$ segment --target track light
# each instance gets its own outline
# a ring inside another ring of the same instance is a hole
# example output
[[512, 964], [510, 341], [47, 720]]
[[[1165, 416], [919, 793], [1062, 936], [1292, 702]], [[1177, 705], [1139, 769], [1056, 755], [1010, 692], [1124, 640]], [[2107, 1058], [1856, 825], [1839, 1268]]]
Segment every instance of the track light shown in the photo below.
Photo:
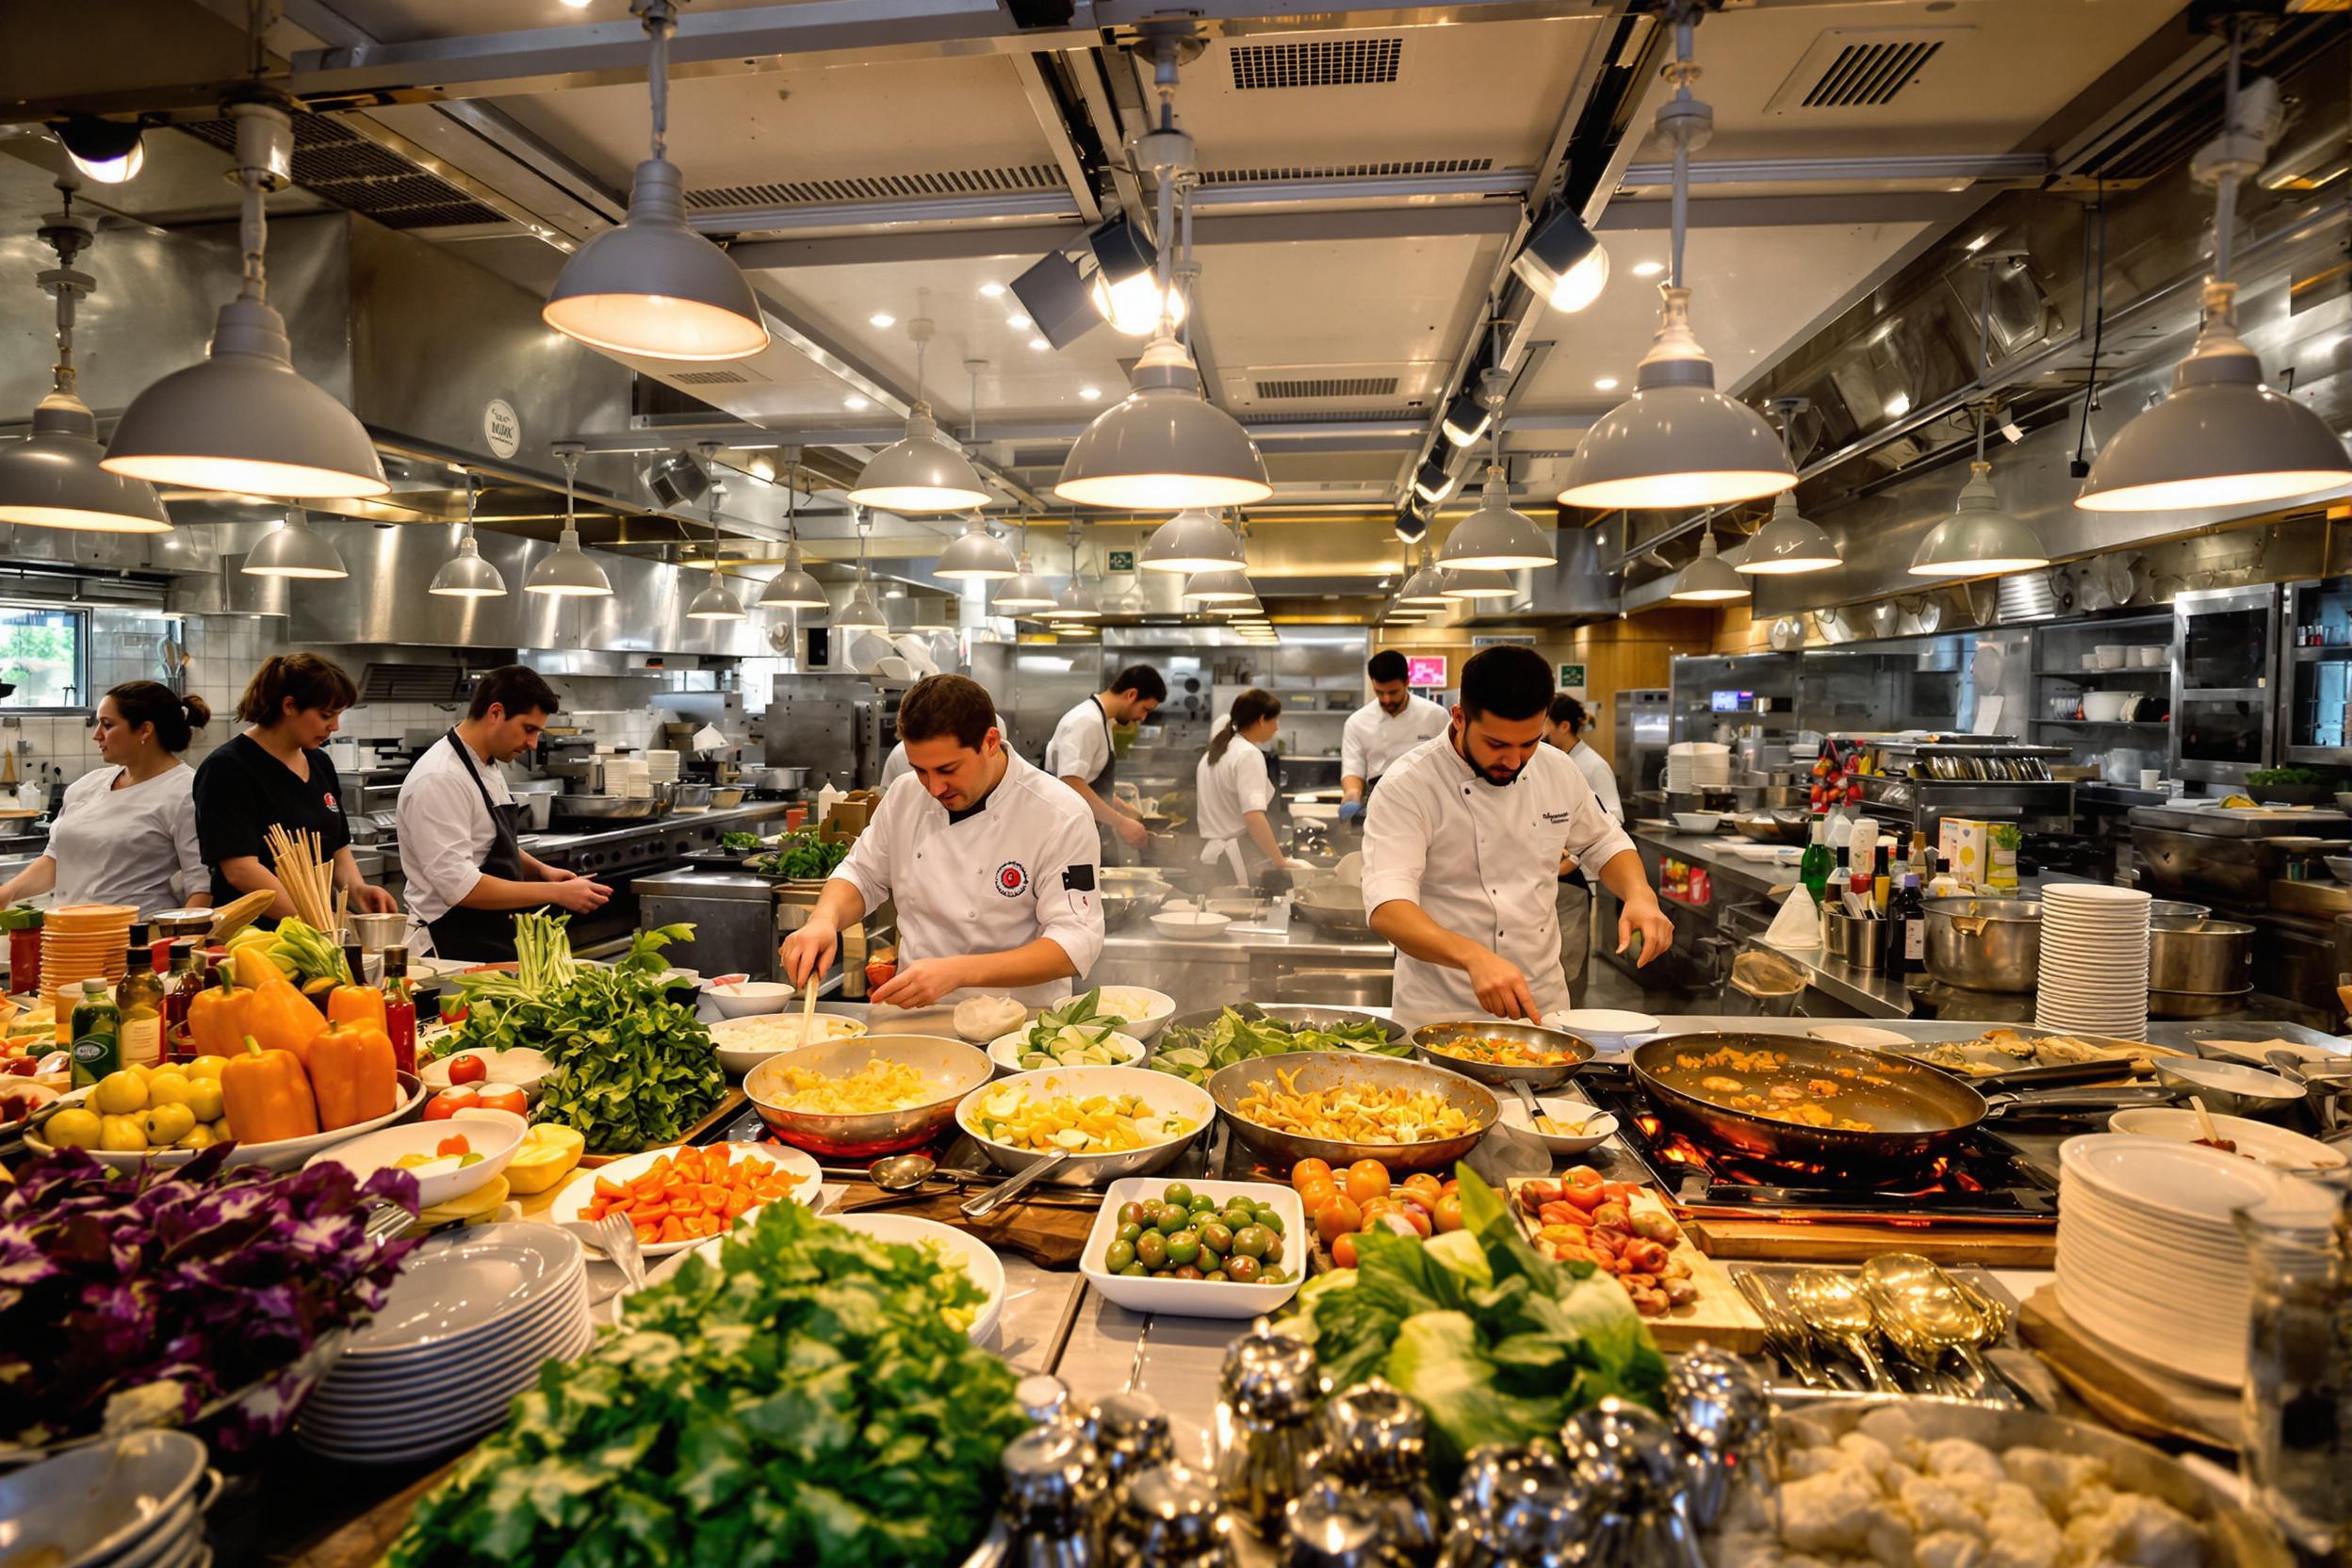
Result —
[[1126, 335], [1148, 336], [1157, 330], [1164, 315], [1173, 323], [1181, 323], [1186, 308], [1182, 290], [1170, 284], [1164, 286], [1157, 273], [1158, 252], [1137, 225], [1122, 214], [1102, 224], [1087, 237], [1096, 268], [1089, 282], [1089, 297], [1100, 317]]
[[1413, 482], [1413, 493], [1431, 507], [1443, 502], [1453, 492], [1458, 481], [1435, 457], [1424, 462], [1416, 473]]
[[144, 163], [142, 127], [136, 121], [127, 122], [77, 114], [49, 123], [75, 169], [88, 178], [105, 184], [122, 184], [138, 176]]
[[713, 480], [709, 471], [690, 454], [682, 451], [673, 451], [657, 458], [642, 471], [641, 477], [650, 496], [661, 509], [671, 510], [698, 504], [712, 487]]
[[1608, 252], [1574, 208], [1562, 204], [1539, 221], [1511, 265], [1513, 270], [1538, 297], [1554, 309], [1571, 313], [1583, 310], [1595, 300], [1607, 283], [1609, 271]]
[[1466, 388], [1449, 403], [1442, 423], [1443, 433], [1449, 442], [1460, 449], [1472, 446], [1485, 434], [1493, 416], [1475, 390]]
[[1429, 528], [1429, 519], [1414, 507], [1408, 505], [1399, 509], [1396, 515], [1394, 531], [1399, 540], [1407, 544], [1413, 544], [1426, 537]]

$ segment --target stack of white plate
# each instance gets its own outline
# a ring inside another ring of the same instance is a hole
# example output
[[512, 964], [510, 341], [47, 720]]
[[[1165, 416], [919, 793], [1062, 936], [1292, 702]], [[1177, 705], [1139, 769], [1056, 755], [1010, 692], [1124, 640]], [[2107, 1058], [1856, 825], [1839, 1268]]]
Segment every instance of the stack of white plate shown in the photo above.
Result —
[[1670, 745], [1666, 761], [1665, 789], [1669, 794], [1691, 794], [1709, 788], [1728, 788], [1730, 779], [1730, 750], [1727, 745], [1713, 743], [1687, 742]]
[[0, 1476], [0, 1549], [8, 1562], [57, 1561], [77, 1568], [201, 1568], [212, 1560], [204, 1542], [204, 1514], [220, 1493], [220, 1476], [207, 1471], [205, 1444], [178, 1430], [143, 1430], [74, 1448], [56, 1457]]
[[678, 782], [680, 776], [679, 752], [668, 749], [654, 749], [646, 752], [645, 759], [650, 783], [655, 784]]
[[2234, 1387], [2244, 1382], [2251, 1290], [2248, 1248], [2233, 1223], [2233, 1212], [2246, 1208], [2265, 1227], [2297, 1234], [2317, 1245], [2328, 1235], [2336, 1207], [2324, 1187], [2230, 1153], [2193, 1145], [2113, 1133], [2073, 1136], [2061, 1145], [2060, 1220], [2056, 1248], [2056, 1283], [2061, 1306], [2082, 1331], [2129, 1355], [2197, 1381]]
[[2036, 1022], [2043, 1028], [2135, 1037], [2145, 1034], [2148, 1017], [2149, 894], [2111, 885], [2057, 883], [2041, 889], [2042, 923], [2036, 1001]]
[[303, 1408], [297, 1432], [304, 1446], [331, 1458], [357, 1462], [403, 1462], [467, 1446], [504, 1422], [512, 1397], [532, 1385], [544, 1362], [578, 1356], [593, 1339], [583, 1246], [567, 1232], [544, 1224], [511, 1223], [472, 1228], [423, 1248], [407, 1262], [376, 1319], [354, 1332], [343, 1357]]
[[629, 799], [642, 799], [650, 797], [653, 779], [649, 764], [644, 758], [615, 757], [608, 758], [604, 763], [605, 793]]

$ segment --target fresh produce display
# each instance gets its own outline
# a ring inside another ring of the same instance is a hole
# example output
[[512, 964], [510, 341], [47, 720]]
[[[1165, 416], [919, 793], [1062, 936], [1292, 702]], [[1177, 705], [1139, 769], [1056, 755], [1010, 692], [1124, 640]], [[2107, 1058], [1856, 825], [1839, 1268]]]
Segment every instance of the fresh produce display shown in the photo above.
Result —
[[463, 1134], [452, 1134], [440, 1140], [433, 1154], [409, 1153], [399, 1156], [393, 1163], [395, 1168], [407, 1170], [420, 1180], [432, 1176], [449, 1173], [482, 1163], [485, 1156], [473, 1150], [469, 1141]]
[[513, 1085], [484, 1083], [477, 1085], [461, 1085], [439, 1092], [427, 1102], [421, 1118], [426, 1120], [448, 1119], [464, 1110], [482, 1109], [506, 1111], [524, 1116], [528, 1111], [528, 1098], [524, 1090]]
[[1410, 1057], [1414, 1054], [1409, 1042], [1390, 1040], [1382, 1024], [1371, 1019], [1330, 1029], [1294, 1028], [1271, 1020], [1250, 1020], [1229, 1007], [1206, 1029], [1169, 1028], [1161, 1036], [1149, 1067], [1200, 1085], [1216, 1071], [1233, 1063], [1261, 1056], [1301, 1052], [1348, 1052]]
[[1005, 1080], [1003, 1086], [978, 1102], [971, 1120], [976, 1133], [992, 1141], [1026, 1151], [1100, 1153], [1137, 1150], [1190, 1135], [1199, 1126], [1184, 1116], [1159, 1110], [1136, 1095], [1058, 1096], [1038, 1101], [1017, 1080]]
[[289, 917], [280, 922], [274, 931], [250, 926], [229, 939], [226, 948], [244, 983], [250, 986], [259, 983], [247, 953], [268, 961], [283, 977], [309, 993], [314, 984], [321, 990], [339, 985], [352, 985], [359, 977], [351, 975], [339, 946], [333, 939], [302, 920]]
[[709, 1563], [801, 1564], [810, 1568], [936, 1568], [962, 1560], [991, 1523], [1003, 1446], [1026, 1427], [1005, 1361], [973, 1345], [940, 1311], [981, 1302], [971, 1278], [912, 1245], [884, 1243], [821, 1219], [798, 1203], [774, 1203], [685, 1262], [676, 1277], [631, 1296], [625, 1328], [607, 1331], [576, 1362], [545, 1366], [537, 1387], [518, 1397], [507, 1425], [465, 1459], [449, 1481], [425, 1497], [388, 1558], [392, 1568], [501, 1568], [560, 1562], [622, 1568]]
[[[110, 1172], [82, 1152], [61, 1152], [24, 1163], [0, 1200], [0, 1436], [28, 1446], [74, 1437], [110, 1423], [130, 1426], [188, 1421], [215, 1400], [290, 1365], [326, 1334], [378, 1308], [409, 1246], [366, 1243], [364, 1216], [371, 1199], [416, 1212], [416, 1179], [402, 1171], [381, 1170], [362, 1185], [339, 1164], [277, 1175], [252, 1165], [224, 1168], [225, 1152], [217, 1149], [168, 1172]], [[230, 1424], [209, 1435], [232, 1451], [267, 1432]]]
[[718, 847], [723, 850], [747, 852], [761, 848], [762, 840], [757, 832], [736, 830], [723, 833], [718, 841]]
[[168, 1149], [204, 1150], [236, 1135], [225, 1111], [224, 1057], [207, 1056], [182, 1063], [142, 1064], [120, 1069], [94, 1085], [84, 1103], [57, 1111], [38, 1135], [54, 1148], [131, 1152]]
[[591, 1222], [614, 1213], [629, 1220], [641, 1244], [653, 1245], [719, 1235], [745, 1214], [764, 1204], [787, 1198], [803, 1178], [800, 1174], [751, 1157], [733, 1162], [724, 1146], [710, 1149], [685, 1148], [657, 1159], [650, 1169], [626, 1184], [596, 1177], [592, 1199], [580, 1217]]
[[829, 876], [847, 856], [852, 843], [848, 839], [825, 840], [813, 831], [805, 830], [782, 835], [772, 851], [747, 860], [747, 868], [760, 874], [801, 880], [820, 880]]
[[1337, 1268], [1351, 1269], [1359, 1265], [1360, 1236], [1377, 1231], [1411, 1239], [1461, 1231], [1464, 1224], [1458, 1180], [1422, 1171], [1396, 1184], [1383, 1163], [1366, 1158], [1340, 1169], [1319, 1159], [1299, 1160], [1291, 1172], [1291, 1185], [1299, 1197], [1309, 1221]]
[[2287, 766], [2251, 770], [2246, 776], [2246, 784], [2254, 788], [2295, 787], [2335, 789], [2341, 786], [2341, 776], [2333, 771], [2299, 766]]
[[692, 925], [678, 924], [637, 934], [628, 956], [606, 969], [575, 964], [565, 931], [569, 917], [526, 913], [515, 917], [516, 970], [463, 974], [456, 981], [465, 1000], [465, 1016], [449, 1032], [447, 1050], [530, 1048], [543, 1053], [556, 1067], [541, 1084], [535, 1119], [574, 1127], [598, 1153], [628, 1153], [678, 1140], [723, 1098], [727, 1082], [708, 1029], [690, 1007], [668, 999], [662, 949], [692, 934]]
[[1127, 1019], [1100, 1011], [1101, 992], [1099, 987], [1041, 1014], [1029, 1028], [1026, 1046], [1017, 1057], [1021, 1070], [1036, 1070], [1054, 1067], [1121, 1065], [1129, 1059], [1128, 1053], [1110, 1038], [1124, 1028]]
[[793, 1091], [777, 1102], [788, 1109], [820, 1115], [875, 1115], [930, 1103], [941, 1098], [941, 1086], [907, 1064], [876, 1057], [853, 1073], [839, 1077], [797, 1068], [785, 1067], [783, 1076]]
[[1159, 1198], [1128, 1202], [1119, 1211], [1119, 1227], [1102, 1262], [1105, 1271], [1120, 1275], [1255, 1284], [1279, 1284], [1288, 1281], [1287, 1249], [1300, 1244], [1285, 1239], [1283, 1219], [1276, 1209], [1239, 1197], [1220, 1201], [1180, 1182], [1169, 1184]]
[[1521, 1444], [1556, 1437], [1566, 1417], [1611, 1394], [1651, 1407], [1658, 1403], [1667, 1366], [1625, 1292], [1586, 1263], [1556, 1263], [1543, 1256], [1524, 1238], [1501, 1197], [1466, 1167], [1456, 1168], [1465, 1229], [1422, 1242], [1380, 1230], [1360, 1238], [1360, 1266], [1310, 1279], [1278, 1329], [1315, 1342], [1321, 1372], [1331, 1386], [1346, 1387], [1374, 1375], [1384, 1377], [1425, 1407], [1438, 1459], [1449, 1469], [1481, 1443]]
[[1528, 1217], [1538, 1250], [1552, 1261], [1592, 1266], [1616, 1277], [1639, 1311], [1656, 1316], [1696, 1301], [1699, 1292], [1687, 1264], [1673, 1255], [1682, 1235], [1672, 1218], [1661, 1208], [1636, 1205], [1637, 1184], [1607, 1181], [1589, 1165], [1573, 1167], [1560, 1182], [1533, 1181], [1513, 1184], [1512, 1196], [1520, 1212]]
[[514, 1193], [529, 1196], [549, 1191], [577, 1169], [585, 1152], [585, 1138], [574, 1128], [540, 1122], [530, 1127], [503, 1174]]
[[1476, 1132], [1478, 1125], [1468, 1112], [1430, 1090], [1356, 1083], [1301, 1093], [1296, 1089], [1296, 1071], [1277, 1068], [1275, 1075], [1283, 1086], [1279, 1092], [1266, 1083], [1255, 1084], [1234, 1105], [1240, 1115], [1255, 1124], [1289, 1134], [1333, 1141], [1382, 1144], [1434, 1142]]

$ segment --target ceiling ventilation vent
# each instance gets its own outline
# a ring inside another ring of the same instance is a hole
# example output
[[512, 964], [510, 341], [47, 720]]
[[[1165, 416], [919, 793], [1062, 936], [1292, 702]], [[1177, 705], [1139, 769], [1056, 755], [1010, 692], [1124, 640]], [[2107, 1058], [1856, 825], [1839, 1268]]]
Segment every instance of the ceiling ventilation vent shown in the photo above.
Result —
[[447, 703], [466, 697], [472, 681], [465, 670], [455, 665], [400, 664], [371, 662], [365, 667], [358, 704], [380, 702]]
[[1003, 166], [987, 168], [749, 185], [688, 190], [685, 198], [688, 207], [702, 210], [846, 203], [1063, 188], [1057, 172], [1048, 166]]
[[[509, 222], [508, 216], [328, 117], [295, 111], [292, 171], [294, 182], [339, 208], [366, 216], [389, 228], [403, 229]], [[223, 119], [188, 123], [181, 128], [224, 152], [235, 150], [234, 122]]]
[[1364, 376], [1348, 378], [1297, 378], [1255, 381], [1255, 397], [1265, 400], [1286, 400], [1356, 398], [1383, 398], [1396, 396], [1399, 378], [1393, 376]]
[[1767, 103], [1768, 112], [1791, 113], [1813, 109], [1886, 107], [1915, 84], [1946, 44], [1967, 37], [1973, 30], [1967, 27], [1854, 29], [1832, 28], [1822, 32]]
[[668, 372], [664, 378], [678, 384], [694, 385], [746, 384], [752, 378], [735, 369], [727, 368]]
[[1236, 46], [1230, 51], [1233, 88], [1242, 90], [1386, 84], [1397, 80], [1403, 39], [1400, 35]]
[[1276, 166], [1219, 169], [1201, 172], [1200, 178], [1202, 185], [1224, 185], [1284, 181], [1362, 179], [1486, 172], [1494, 166], [1492, 157], [1400, 160], [1315, 166]]
[[1309, 426], [1320, 424], [1376, 423], [1392, 420], [1401, 423], [1417, 422], [1426, 417], [1426, 411], [1417, 404], [1371, 410], [1360, 409], [1298, 411], [1267, 411], [1253, 413], [1250, 419], [1251, 426]]

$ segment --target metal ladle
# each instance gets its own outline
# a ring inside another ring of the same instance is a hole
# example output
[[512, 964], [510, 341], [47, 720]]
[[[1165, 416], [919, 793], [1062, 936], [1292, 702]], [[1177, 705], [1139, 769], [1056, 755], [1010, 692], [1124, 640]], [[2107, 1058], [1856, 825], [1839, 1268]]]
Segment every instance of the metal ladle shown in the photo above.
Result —
[[1789, 1282], [1788, 1296], [1793, 1310], [1811, 1329], [1840, 1345], [1864, 1369], [1873, 1392], [1898, 1395], [1903, 1392], [1888, 1373], [1869, 1340], [1877, 1326], [1875, 1315], [1854, 1280], [1826, 1270], [1809, 1269], [1799, 1273]]
[[1899, 1318], [1907, 1333], [1926, 1347], [1955, 1352], [1976, 1379], [1983, 1398], [2012, 1408], [2021, 1408], [2021, 1402], [1981, 1353], [1989, 1323], [1949, 1274], [1928, 1258], [1914, 1254], [1889, 1253], [1870, 1259], [1861, 1271], [1865, 1288], [1885, 1311]]

